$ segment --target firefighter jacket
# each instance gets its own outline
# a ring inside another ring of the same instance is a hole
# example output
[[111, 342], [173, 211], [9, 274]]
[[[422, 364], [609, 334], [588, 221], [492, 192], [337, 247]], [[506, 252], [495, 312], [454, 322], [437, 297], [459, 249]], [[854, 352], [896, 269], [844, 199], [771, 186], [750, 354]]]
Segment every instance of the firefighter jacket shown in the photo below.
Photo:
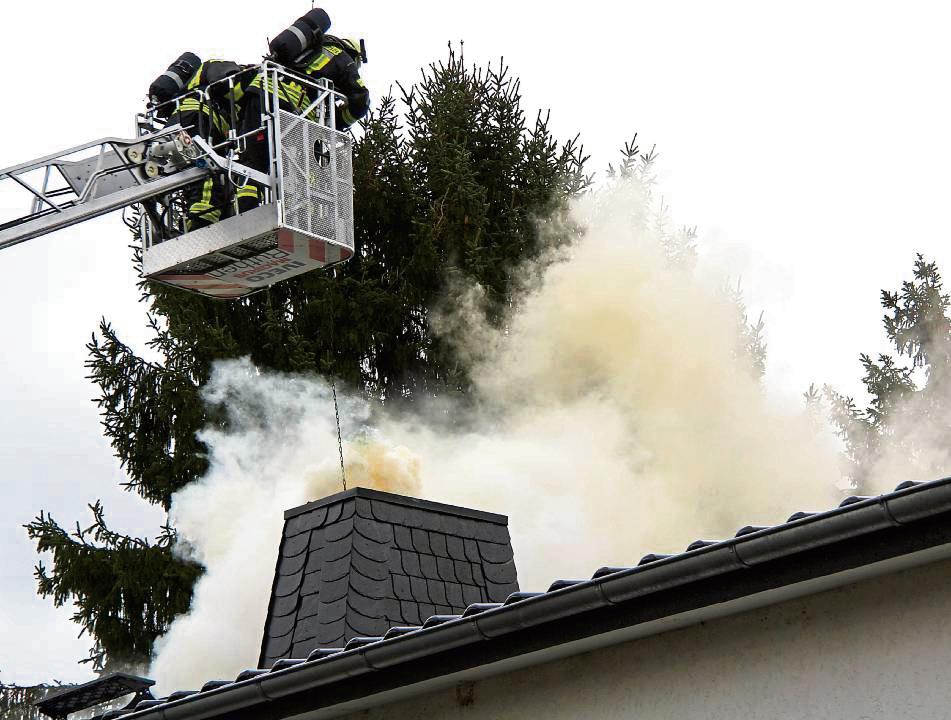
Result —
[[[202, 63], [185, 87], [186, 96], [179, 103], [179, 113], [199, 112], [208, 116], [212, 126], [221, 135], [226, 136], [237, 118], [239, 110], [238, 104], [245, 93], [240, 79], [237, 75], [242, 69], [236, 62], [222, 60], [210, 60]], [[222, 82], [232, 75], [236, 76], [232, 83]], [[195, 91], [208, 91], [206, 97]]]
[[338, 130], [345, 130], [367, 114], [369, 107], [369, 92], [364, 82], [360, 77], [357, 64], [344, 48], [343, 42], [333, 36], [325, 35], [321, 49], [303, 62], [301, 68], [304, 73], [312, 77], [330, 80], [337, 91], [345, 96], [346, 104], [338, 109], [336, 123]]

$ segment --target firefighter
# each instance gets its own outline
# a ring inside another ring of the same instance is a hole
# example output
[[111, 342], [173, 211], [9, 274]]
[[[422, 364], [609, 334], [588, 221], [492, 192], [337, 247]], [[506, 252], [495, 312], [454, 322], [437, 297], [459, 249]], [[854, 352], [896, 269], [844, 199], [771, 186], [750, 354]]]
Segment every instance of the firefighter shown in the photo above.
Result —
[[[274, 89], [272, 76], [262, 77], [260, 71], [248, 81], [245, 99], [242, 109], [241, 134], [245, 136], [245, 148], [241, 154], [241, 163], [268, 175], [269, 154], [266, 127], [263, 123], [262, 110], [269, 105], [263, 100], [265, 92], [273, 98]], [[311, 48], [320, 46], [324, 34], [332, 22], [326, 12], [320, 8], [314, 8], [276, 36], [269, 44], [272, 59], [285, 66], [291, 66]], [[298, 115], [309, 105], [310, 101], [303, 86], [290, 78], [279, 76], [277, 82], [278, 108]], [[240, 212], [245, 212], [258, 206], [261, 199], [261, 187], [252, 181], [238, 188], [236, 195]]]
[[365, 45], [363, 40], [343, 39], [325, 34], [320, 48], [313, 51], [299, 65], [304, 73], [311, 77], [330, 80], [337, 91], [345, 96], [345, 103], [336, 110], [336, 125], [338, 130], [345, 130], [367, 114], [369, 107], [369, 92], [359, 73], [360, 65], [367, 61]]
[[[171, 86], [181, 79], [181, 72], [170, 78], [168, 71], [157, 79], [150, 88], [150, 98], [153, 104], [166, 103], [164, 115], [160, 105], [159, 115], [168, 117], [168, 123], [178, 123], [193, 136], [201, 137], [214, 146], [224, 142], [237, 119], [243, 91], [239, 75], [243, 67], [234, 62], [223, 60], [210, 60], [199, 64], [180, 90], [171, 94]], [[186, 231], [190, 231], [218, 222], [227, 208], [230, 198], [230, 188], [223, 177], [211, 175], [203, 180], [185, 188], [183, 194], [186, 206]], [[232, 75], [236, 76], [232, 83], [222, 82]], [[179, 97], [175, 105], [170, 103]]]

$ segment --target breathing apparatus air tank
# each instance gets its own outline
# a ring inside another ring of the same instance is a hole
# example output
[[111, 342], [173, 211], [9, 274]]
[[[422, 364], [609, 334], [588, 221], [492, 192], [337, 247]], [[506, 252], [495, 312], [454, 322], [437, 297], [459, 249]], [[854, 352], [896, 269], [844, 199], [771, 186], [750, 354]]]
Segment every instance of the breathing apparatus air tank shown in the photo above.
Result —
[[153, 81], [149, 88], [149, 97], [152, 105], [156, 105], [170, 101], [184, 91], [190, 79], [202, 64], [201, 60], [195, 53], [185, 52], [180, 56], [159, 76]]
[[323, 34], [330, 29], [331, 21], [328, 14], [322, 8], [314, 8], [294, 22], [291, 26], [280, 32], [269, 44], [272, 56], [278, 63], [288, 66], [293, 65], [295, 61], [305, 53], [321, 45]]

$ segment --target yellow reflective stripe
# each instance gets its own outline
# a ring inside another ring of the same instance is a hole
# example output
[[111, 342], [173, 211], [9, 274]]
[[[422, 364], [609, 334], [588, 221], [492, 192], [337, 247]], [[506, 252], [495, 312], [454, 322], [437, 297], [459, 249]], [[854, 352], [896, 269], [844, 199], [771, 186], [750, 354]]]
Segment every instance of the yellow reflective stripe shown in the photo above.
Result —
[[204, 62], [193, 76], [186, 87], [186, 89], [191, 90], [197, 88], [201, 81], [200, 79], [204, 68]]
[[305, 73], [310, 74], [318, 71], [325, 67], [331, 61], [332, 57], [326, 53], [326, 48], [322, 53], [315, 58], [305, 69]]
[[196, 202], [190, 206], [188, 212], [190, 216], [197, 217], [215, 222], [219, 222], [221, 215], [221, 210], [213, 207], [209, 204], [202, 202]]
[[251, 197], [258, 198], [258, 188], [253, 185], [245, 185], [238, 188], [236, 194], [237, 197]]
[[208, 115], [216, 129], [225, 134], [229, 133], [230, 125], [226, 119], [219, 113], [214, 111], [210, 105], [206, 102], [200, 101], [194, 98], [186, 98], [180, 102], [179, 112], [195, 111], [202, 112]]
[[210, 206], [211, 201], [212, 197], [213, 183], [213, 179], [209, 177], [204, 181], [202, 189], [202, 202]]
[[356, 82], [358, 86], [365, 88], [366, 88], [365, 82], [364, 82], [362, 78], [358, 78]]

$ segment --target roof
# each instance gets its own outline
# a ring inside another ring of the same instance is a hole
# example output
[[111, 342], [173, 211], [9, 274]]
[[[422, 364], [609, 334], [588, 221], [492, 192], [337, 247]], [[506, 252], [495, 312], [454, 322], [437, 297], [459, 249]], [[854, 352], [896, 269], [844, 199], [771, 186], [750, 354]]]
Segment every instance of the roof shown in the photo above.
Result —
[[392, 627], [381, 636], [353, 638], [343, 648], [314, 650], [307, 658], [279, 660], [271, 668], [245, 671], [233, 680], [209, 681], [198, 692], [173, 694], [160, 700], [140, 702], [128, 718], [136, 720], [158, 717], [168, 720], [285, 718], [306, 712], [322, 717], [370, 706], [406, 687], [421, 688], [442, 678], [460, 678], [466, 672], [544, 653], [561, 647], [615, 637], [633, 638], [632, 631], [670, 618], [689, 617], [696, 623], [700, 610], [728, 606], [731, 602], [790, 592], [789, 588], [831, 587], [829, 578], [857, 577], [875, 567], [895, 569], [897, 560], [919, 563], [951, 553], [951, 477], [927, 483], [906, 482], [881, 497], [849, 497], [836, 508], [822, 513], [796, 512], [784, 523], [768, 527], [743, 526], [732, 538], [720, 541], [697, 540], [677, 555], [645, 555], [635, 567], [598, 569], [589, 580], [557, 580], [544, 592], [515, 592], [502, 603], [474, 603], [459, 614], [428, 617], [420, 627]]
[[353, 637], [382, 635], [392, 626], [420, 625], [432, 615], [460, 615], [472, 604], [503, 601], [519, 589], [506, 516], [357, 487], [285, 512], [285, 520], [258, 667], [271, 667], [278, 659], [305, 658], [316, 649], [342, 647]]

